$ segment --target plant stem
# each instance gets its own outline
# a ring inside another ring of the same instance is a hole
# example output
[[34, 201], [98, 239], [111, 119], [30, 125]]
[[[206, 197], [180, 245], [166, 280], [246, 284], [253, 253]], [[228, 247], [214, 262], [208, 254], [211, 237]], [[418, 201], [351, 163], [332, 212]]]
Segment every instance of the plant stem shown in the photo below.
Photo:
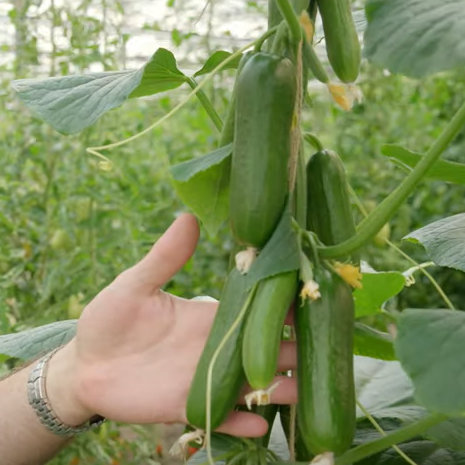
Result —
[[254, 47], [254, 51], [257, 52], [261, 51], [261, 48], [266, 40], [277, 32], [278, 26], [275, 26], [270, 29], [257, 40]]
[[[220, 131], [222, 130], [223, 126], [222, 120], [214, 108], [211, 102], [202, 89], [197, 91], [196, 95], [200, 102], [204, 108], [217, 129]], [[198, 87], [198, 83], [196, 82], [194, 78], [188, 77], [187, 76], [186, 81], [193, 90], [194, 90]]]
[[403, 181], [372, 213], [360, 223], [357, 229], [357, 234], [349, 239], [339, 244], [331, 246], [318, 248], [321, 257], [330, 258], [341, 256], [348, 255], [365, 244], [365, 242], [375, 235], [388, 220], [393, 216], [400, 206], [412, 192], [425, 175], [430, 168], [437, 160], [448, 145], [456, 136], [462, 128], [465, 123], [465, 102], [450, 121], [441, 134], [434, 142], [421, 160]]
[[[357, 399], [357, 405], [370, 422], [379, 433], [383, 436], [387, 436], [387, 434], [373, 417], [361, 403]], [[403, 452], [397, 445], [393, 445], [392, 447], [405, 461], [411, 465], [418, 465]]]
[[416, 422], [395, 431], [378, 439], [358, 446], [349, 450], [339, 457], [335, 458], [335, 465], [350, 465], [381, 451], [395, 444], [402, 443], [419, 435], [438, 423], [444, 421], [447, 417], [444, 415], [435, 413], [425, 417]]
[[292, 39], [293, 43], [298, 43], [302, 38], [301, 26], [293, 8], [289, 0], [276, 0], [277, 4], [282, 15], [288, 25]]

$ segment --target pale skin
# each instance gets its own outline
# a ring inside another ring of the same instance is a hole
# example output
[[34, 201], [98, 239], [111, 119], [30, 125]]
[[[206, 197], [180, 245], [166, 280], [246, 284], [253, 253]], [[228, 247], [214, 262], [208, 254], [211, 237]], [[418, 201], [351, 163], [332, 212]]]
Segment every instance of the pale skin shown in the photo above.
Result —
[[[191, 380], [215, 314], [217, 304], [213, 302], [191, 301], [173, 296], [162, 291], [161, 287], [174, 276], [194, 252], [199, 236], [199, 229], [195, 217], [186, 213], [177, 219], [140, 262], [122, 273], [89, 303], [79, 321], [76, 337], [51, 358], [46, 386], [49, 398], [54, 410], [63, 422], [70, 425], [79, 425], [97, 413], [109, 419], [129, 423], [188, 423], [185, 414], [186, 400]], [[43, 465], [66, 444], [65, 440], [48, 432], [40, 423], [27, 401], [26, 385], [30, 367], [26, 367], [0, 382], [0, 455], [2, 465]], [[256, 437], [264, 435], [268, 427], [265, 420], [255, 414], [244, 412], [232, 412], [218, 430], [233, 435]], [[274, 403], [296, 403], [296, 385], [293, 379], [281, 377], [281, 382], [271, 395]], [[295, 368], [295, 347], [291, 342], [282, 345], [279, 362], [279, 371]]]

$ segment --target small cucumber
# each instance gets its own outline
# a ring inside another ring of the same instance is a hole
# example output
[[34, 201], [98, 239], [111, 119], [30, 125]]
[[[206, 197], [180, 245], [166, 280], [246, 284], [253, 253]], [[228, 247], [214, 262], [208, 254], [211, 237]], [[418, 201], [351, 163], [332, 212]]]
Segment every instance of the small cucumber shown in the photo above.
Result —
[[322, 21], [324, 30], [327, 53], [329, 61], [336, 75], [344, 82], [352, 82], [356, 80], [359, 72], [361, 57], [361, 50], [351, 11], [351, 4], [350, 0], [317, 0], [318, 7]]
[[354, 306], [350, 287], [337, 275], [321, 268], [315, 272], [315, 279], [318, 283], [321, 297], [314, 301], [306, 300], [295, 308], [295, 325], [297, 341], [298, 365], [298, 393], [297, 416], [302, 439], [310, 451], [315, 454], [330, 451], [337, 455], [342, 453], [351, 446], [355, 431], [355, 396], [353, 366], [353, 340]]
[[[207, 376], [209, 365], [213, 355], [229, 329], [240, 313], [249, 296], [248, 282], [245, 276], [241, 275], [237, 270], [233, 269], [229, 275], [222, 293], [219, 306], [209, 335], [202, 354], [198, 363], [188, 396], [186, 411], [189, 423], [204, 430], [206, 426], [206, 408]], [[245, 382], [244, 372], [242, 367], [241, 344], [245, 317], [234, 331], [220, 352], [213, 369], [211, 391], [211, 426], [213, 430], [223, 422], [227, 415], [233, 408], [238, 399], [241, 388]]]
[[295, 296], [297, 287], [297, 271], [291, 271], [267, 278], [259, 283], [249, 310], [249, 315], [245, 327], [242, 350], [243, 365], [247, 380], [251, 387], [256, 390], [268, 388], [276, 374], [283, 324], [289, 308]]
[[333, 245], [343, 241], [355, 234], [355, 227], [349, 197], [347, 180], [343, 164], [337, 153], [327, 150], [323, 150], [314, 154], [307, 163], [307, 227], [316, 233], [322, 242], [326, 245]]
[[238, 77], [235, 126], [230, 185], [230, 218], [233, 235], [240, 244], [258, 248], [262, 248], [273, 232], [281, 216], [288, 193], [288, 166], [291, 147], [291, 127], [293, 120], [296, 91], [296, 74], [295, 67], [289, 59], [266, 53], [255, 53], [247, 62]]

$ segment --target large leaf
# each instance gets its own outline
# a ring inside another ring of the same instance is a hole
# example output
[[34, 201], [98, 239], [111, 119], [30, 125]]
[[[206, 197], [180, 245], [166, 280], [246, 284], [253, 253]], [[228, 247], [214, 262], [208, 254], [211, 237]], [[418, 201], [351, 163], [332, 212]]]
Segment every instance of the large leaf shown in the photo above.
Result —
[[425, 437], [433, 440], [442, 446], [453, 449], [465, 451], [465, 418], [458, 418], [445, 421], [433, 427], [425, 433]]
[[396, 353], [404, 369], [412, 380], [415, 387], [415, 398], [430, 411], [442, 413], [453, 416], [465, 415], [465, 312], [445, 310], [430, 310], [410, 309], [402, 312], [398, 322], [398, 333], [395, 343]]
[[75, 336], [77, 320], [64, 320], [16, 333], [8, 334], [0, 336], [0, 354], [2, 354], [27, 360], [32, 359], [55, 348], [65, 344]]
[[363, 272], [361, 281], [362, 287], [354, 291], [353, 295], [354, 297], [356, 317], [371, 315], [380, 312], [383, 304], [402, 290], [405, 284], [405, 277], [399, 272], [379, 272], [372, 271], [368, 272]]
[[231, 143], [204, 156], [172, 167], [171, 171], [173, 178], [173, 183], [177, 193], [182, 200], [201, 220], [210, 234], [214, 235], [223, 222], [228, 218], [229, 210], [229, 190], [230, 156], [232, 149]]
[[[424, 440], [418, 440], [398, 445], [400, 448], [416, 465], [465, 465], [465, 453], [443, 448], [433, 442]], [[394, 449], [391, 448], [381, 453], [367, 458], [357, 462], [357, 465], [404, 465], [407, 463], [404, 458], [399, 455]]]
[[[403, 422], [409, 422], [414, 421], [424, 415], [424, 408], [416, 404], [413, 397], [413, 387], [411, 381], [407, 375], [402, 369], [399, 362], [378, 360], [366, 357], [355, 357], [355, 361], [354, 368], [356, 384], [356, 394], [359, 401], [375, 418], [384, 418], [397, 419]], [[357, 418], [363, 418], [364, 414], [357, 408]]]
[[[465, 185], [465, 164], [458, 163], [444, 160], [438, 160], [427, 172], [426, 177], [430, 179]], [[414, 152], [394, 144], [386, 144], [381, 147], [381, 151], [383, 154], [396, 160], [409, 169], [413, 169], [419, 161], [423, 158], [422, 154]]]
[[299, 256], [299, 249], [296, 234], [291, 224], [291, 215], [288, 205], [284, 211], [280, 221], [273, 234], [264, 247], [252, 265], [248, 273], [248, 277], [250, 286], [262, 279], [281, 273], [298, 269], [300, 265]]
[[465, 66], [465, 10], [463, 0], [369, 0], [366, 5], [366, 11], [368, 23], [364, 38], [365, 49], [364, 53], [370, 60], [388, 69], [394, 73], [399, 73], [414, 77], [421, 77], [432, 73]]
[[465, 213], [462, 213], [436, 221], [405, 236], [404, 239], [421, 243], [425, 248], [429, 256], [436, 264], [453, 268], [463, 271], [465, 271]]
[[[200, 75], [208, 74], [214, 70], [218, 65], [231, 56], [231, 53], [226, 51], [221, 50], [213, 53], [207, 60], [201, 69], [200, 69], [193, 75], [196, 77]], [[233, 69], [237, 68], [240, 61], [243, 55], [239, 55], [233, 59], [224, 66], [221, 70], [228, 69]]]
[[121, 105], [127, 98], [148, 95], [178, 87], [186, 80], [182, 72], [178, 70], [174, 56], [168, 50], [160, 48], [142, 68], [135, 70], [112, 72], [94, 73], [42, 79], [24, 79], [13, 81], [12, 86], [26, 106], [57, 130], [65, 134], [76, 133], [91, 125], [101, 116], [108, 111]]
[[[358, 401], [384, 426], [387, 421], [400, 420], [403, 424], [410, 423], [418, 420], [427, 414], [427, 410], [416, 404], [413, 399], [414, 388], [410, 379], [403, 370], [399, 362], [387, 362], [379, 360], [375, 360], [365, 357], [355, 357], [355, 375]], [[424, 436], [434, 441], [443, 447], [459, 450], [465, 450], [465, 419], [459, 418], [445, 421], [429, 429]], [[359, 421], [365, 415], [358, 409], [357, 414]]]

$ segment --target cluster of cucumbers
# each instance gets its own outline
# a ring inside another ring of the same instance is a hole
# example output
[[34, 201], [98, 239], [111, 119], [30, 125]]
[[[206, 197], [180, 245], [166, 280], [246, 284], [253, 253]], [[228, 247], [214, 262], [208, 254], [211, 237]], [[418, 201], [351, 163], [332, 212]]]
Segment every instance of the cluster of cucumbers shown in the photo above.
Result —
[[[246, 382], [256, 391], [267, 391], [277, 373], [278, 357], [285, 319], [291, 304], [295, 302], [294, 321], [298, 359], [297, 375], [298, 387], [297, 422], [298, 434], [310, 456], [326, 452], [341, 454], [351, 446], [355, 429], [355, 401], [353, 371], [353, 343], [354, 309], [351, 287], [325, 262], [312, 256], [314, 280], [319, 286], [320, 297], [315, 300], [300, 298], [299, 270], [290, 271], [271, 276], [251, 286], [247, 275], [233, 267], [227, 277], [216, 316], [193, 379], [187, 403], [187, 420], [196, 428], [217, 428], [234, 408]], [[233, 106], [230, 128], [226, 130], [233, 142], [230, 184], [230, 222], [233, 235], [238, 245], [260, 252], [273, 234], [287, 205], [295, 205], [294, 187], [289, 174], [293, 148], [293, 136], [302, 98], [298, 83], [299, 67], [293, 53], [277, 53], [273, 51], [255, 51], [244, 56], [240, 64], [234, 89]], [[310, 157], [305, 169], [300, 168], [297, 179], [305, 179], [306, 224], [302, 228], [313, 232], [324, 245], [332, 245], [343, 241], [355, 233], [343, 164], [336, 153], [322, 149]], [[317, 4], [323, 23], [329, 61], [336, 75], [344, 82], [352, 81], [357, 77], [360, 61], [360, 49], [351, 14], [349, 0], [318, 0]], [[293, 5], [297, 13], [302, 9], [315, 10], [315, 1], [298, 0]], [[280, 21], [280, 11], [275, 2], [270, 3], [270, 25]]]

